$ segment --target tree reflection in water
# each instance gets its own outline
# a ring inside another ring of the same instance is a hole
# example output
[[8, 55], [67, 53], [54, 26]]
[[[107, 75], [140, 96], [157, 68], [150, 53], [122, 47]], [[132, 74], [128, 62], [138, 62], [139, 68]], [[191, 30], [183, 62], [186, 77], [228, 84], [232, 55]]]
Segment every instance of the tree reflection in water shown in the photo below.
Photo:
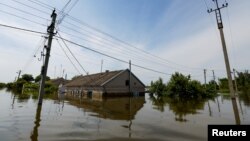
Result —
[[150, 95], [150, 99], [155, 107], [153, 108], [163, 112], [164, 112], [165, 109], [164, 109], [166, 105], [169, 105], [169, 110], [173, 111], [173, 112], [175, 115], [175, 120], [181, 122], [187, 122], [186, 115], [191, 114], [197, 114], [198, 112], [198, 110], [200, 110], [204, 109], [206, 99], [188, 99], [178, 98], [160, 97], [158, 95], [158, 97], [151, 94]]

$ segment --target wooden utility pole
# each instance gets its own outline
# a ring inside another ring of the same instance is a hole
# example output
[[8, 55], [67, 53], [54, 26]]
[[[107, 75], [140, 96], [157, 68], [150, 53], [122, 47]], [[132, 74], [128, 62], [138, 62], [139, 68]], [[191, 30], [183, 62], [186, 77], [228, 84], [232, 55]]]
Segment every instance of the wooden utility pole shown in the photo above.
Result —
[[235, 94], [239, 93], [238, 92], [237, 81], [235, 73], [235, 71], [237, 70], [233, 69], [234, 80], [235, 88]]
[[215, 3], [216, 7], [217, 8], [208, 10], [208, 13], [215, 12], [217, 23], [220, 34], [221, 40], [224, 56], [225, 64], [228, 78], [228, 82], [230, 93], [230, 94], [232, 101], [233, 108], [236, 122], [236, 124], [240, 124], [240, 119], [239, 114], [235, 97], [235, 95], [233, 87], [231, 72], [229, 60], [227, 52], [227, 50], [224, 36], [223, 27], [222, 19], [220, 9], [224, 8], [228, 6], [228, 3], [222, 4], [221, 8], [220, 6], [219, 8], [218, 0], [213, 0]]
[[49, 33], [48, 43], [46, 47], [45, 45], [46, 52], [45, 61], [41, 69], [41, 78], [39, 92], [39, 98], [38, 105], [42, 105], [43, 98], [44, 92], [45, 81], [46, 79], [48, 66], [50, 54], [51, 47], [52, 41], [54, 35], [54, 31], [55, 25], [57, 14], [56, 15], [55, 11], [54, 9], [51, 15], [52, 20], [50, 26], [48, 26], [47, 31], [48, 35]]

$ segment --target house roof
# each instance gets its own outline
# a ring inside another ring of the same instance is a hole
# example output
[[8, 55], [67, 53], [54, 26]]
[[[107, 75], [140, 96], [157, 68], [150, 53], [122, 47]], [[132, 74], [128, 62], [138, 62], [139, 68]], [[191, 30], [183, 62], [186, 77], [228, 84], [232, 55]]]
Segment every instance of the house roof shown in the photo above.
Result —
[[58, 86], [63, 83], [65, 84], [65, 83], [69, 82], [69, 80], [65, 80], [65, 79], [61, 77], [61, 78], [52, 79], [50, 80], [54, 85]]
[[70, 87], [75, 86], [73, 87], [89, 86], [100, 86], [105, 82], [106, 82], [115, 77], [124, 71], [126, 70], [119, 70], [117, 71], [112, 71], [94, 74], [82, 76], [79, 76], [71, 81], [64, 86], [66, 86]]
[[[126, 71], [130, 71], [127, 69], [125, 70], [109, 71], [108, 71], [101, 73], [94, 74], [82, 76], [79, 76], [74, 79], [65, 85], [67, 87], [74, 87], [91, 86], [102, 86], [109, 82], [121, 74]], [[144, 85], [133, 73], [131, 73], [136, 79]]]

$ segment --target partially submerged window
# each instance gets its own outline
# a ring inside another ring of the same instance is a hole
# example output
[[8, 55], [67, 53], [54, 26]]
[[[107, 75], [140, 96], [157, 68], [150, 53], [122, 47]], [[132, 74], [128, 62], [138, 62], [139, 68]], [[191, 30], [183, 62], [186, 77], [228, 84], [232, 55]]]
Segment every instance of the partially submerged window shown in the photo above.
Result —
[[126, 86], [129, 86], [129, 80], [126, 80], [125, 83]]

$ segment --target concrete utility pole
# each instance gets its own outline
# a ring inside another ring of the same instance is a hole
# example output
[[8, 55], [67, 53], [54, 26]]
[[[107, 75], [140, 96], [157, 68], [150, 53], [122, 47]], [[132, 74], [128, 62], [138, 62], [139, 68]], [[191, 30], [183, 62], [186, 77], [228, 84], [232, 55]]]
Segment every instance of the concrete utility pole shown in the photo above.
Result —
[[131, 60], [129, 60], [129, 91], [131, 95]]
[[101, 61], [101, 74], [102, 72], [103, 62], [103, 58]]
[[42, 105], [43, 98], [44, 92], [45, 81], [46, 79], [48, 66], [50, 54], [51, 47], [52, 41], [54, 35], [54, 31], [56, 19], [57, 13], [56, 15], [55, 11], [54, 9], [51, 15], [52, 21], [51, 20], [51, 24], [47, 29], [47, 33], [49, 34], [48, 43], [46, 47], [45, 45], [46, 51], [45, 61], [41, 69], [41, 78], [39, 92], [39, 98], [38, 105]]
[[235, 72], [237, 70], [233, 69], [234, 80], [235, 88], [235, 94], [239, 93], [238, 92], [237, 83], [237, 81], [236, 77]]
[[204, 79], [205, 89], [205, 93], [206, 91], [206, 69], [204, 69]]
[[214, 85], [215, 89], [215, 93], [217, 90], [217, 88], [215, 75], [214, 70], [212, 70], [214, 83], [215, 87]]
[[235, 99], [235, 96], [233, 86], [231, 72], [229, 60], [227, 52], [227, 50], [224, 36], [223, 27], [222, 19], [220, 9], [224, 8], [228, 6], [228, 3], [224, 4], [222, 4], [222, 7], [219, 7], [218, 2], [218, 0], [212, 0], [214, 1], [216, 5], [216, 9], [211, 10], [213, 9], [208, 10], [208, 13], [210, 13], [214, 11], [216, 16], [218, 28], [220, 32], [221, 41], [224, 55], [224, 57], [226, 68], [228, 79], [230, 94], [232, 99]]
[[231, 72], [229, 60], [227, 52], [227, 50], [224, 36], [223, 27], [222, 19], [220, 9], [224, 8], [228, 6], [228, 3], [222, 4], [221, 8], [220, 6], [219, 8], [218, 1], [219, 0], [213, 0], [215, 3], [216, 7], [217, 8], [208, 10], [208, 13], [215, 12], [217, 23], [220, 34], [221, 40], [224, 56], [224, 57], [226, 68], [228, 78], [228, 82], [229, 86], [230, 94], [232, 101], [233, 108], [236, 122], [236, 124], [240, 124], [240, 119], [239, 114], [235, 97], [235, 95], [233, 87]]
[[16, 73], [18, 73], [18, 76], [16, 80], [17, 82], [18, 80], [19, 79], [21, 74], [21, 70], [20, 70]]

